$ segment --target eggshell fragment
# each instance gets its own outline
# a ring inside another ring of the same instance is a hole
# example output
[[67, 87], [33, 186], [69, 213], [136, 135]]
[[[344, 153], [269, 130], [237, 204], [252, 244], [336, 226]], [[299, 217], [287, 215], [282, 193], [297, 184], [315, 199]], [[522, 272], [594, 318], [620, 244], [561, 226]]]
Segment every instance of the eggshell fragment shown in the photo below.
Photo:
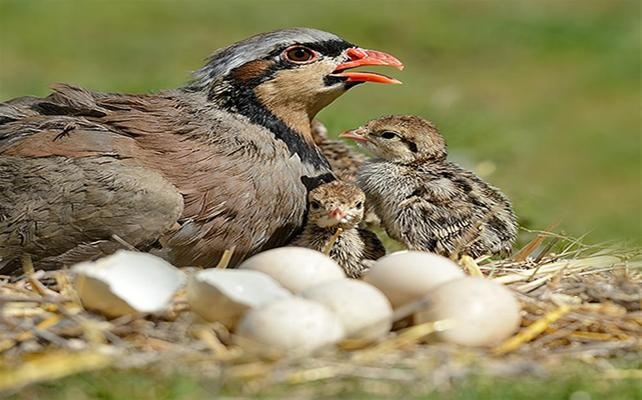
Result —
[[249, 351], [276, 353], [280, 355], [298, 355], [307, 354], [340, 341], [344, 336], [344, 330], [338, 318], [327, 307], [309, 300], [292, 297], [271, 302], [261, 307], [249, 311], [239, 324], [237, 330], [240, 345], [244, 347]]
[[342, 279], [320, 284], [307, 289], [301, 293], [302, 297], [325, 305], [337, 316], [343, 325], [347, 337], [374, 341], [380, 339], [388, 333], [392, 324], [392, 308], [388, 300], [380, 290], [369, 284], [355, 279]]
[[160, 258], [147, 253], [121, 250], [111, 255], [92, 262], [85, 262], [74, 265], [71, 270], [75, 273], [74, 284], [84, 307], [98, 311], [110, 317], [115, 317], [128, 314], [145, 313], [156, 313], [166, 310], [174, 294], [185, 283], [185, 276], [183, 272]]
[[325, 282], [345, 278], [345, 273], [335, 261], [322, 253], [311, 249], [299, 247], [282, 247], [260, 253], [246, 260], [238, 267], [242, 269], [248, 269], [262, 272], [272, 277], [284, 287], [295, 293], [299, 293], [307, 288]]
[[379, 259], [364, 276], [363, 280], [380, 289], [386, 296], [394, 308], [425, 297], [434, 289], [440, 285], [452, 280], [464, 277], [465, 275], [458, 265], [449, 259], [432, 253], [415, 251], [400, 251], [386, 256]]
[[187, 298], [192, 310], [208, 321], [218, 321], [232, 329], [238, 321], [250, 308], [254, 308], [274, 300], [288, 297], [292, 294], [279, 285], [276, 281], [266, 274], [257, 271], [247, 270], [209, 269], [198, 272], [188, 280], [187, 291]]
[[416, 315], [416, 322], [434, 321], [445, 320], [450, 328], [438, 333], [438, 337], [445, 341], [467, 346], [492, 346], [504, 340], [514, 333], [519, 326], [521, 321], [520, 306], [511, 291], [502, 285], [487, 279], [475, 277], [466, 277], [445, 284], [436, 289], [429, 297], [430, 307]]

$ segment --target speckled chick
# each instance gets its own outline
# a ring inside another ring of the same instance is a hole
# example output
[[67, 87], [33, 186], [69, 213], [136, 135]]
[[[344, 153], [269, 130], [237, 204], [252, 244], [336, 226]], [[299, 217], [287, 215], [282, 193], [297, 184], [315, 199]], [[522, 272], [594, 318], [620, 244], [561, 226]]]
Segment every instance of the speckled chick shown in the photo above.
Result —
[[[294, 241], [292, 245], [311, 248], [318, 251], [327, 251], [327, 246], [335, 239], [328, 255], [341, 266], [349, 277], [358, 278], [368, 269], [363, 260], [375, 260], [385, 255], [385, 249], [379, 239], [373, 232], [358, 227], [364, 215], [365, 194], [354, 184], [341, 181], [334, 181], [320, 185], [309, 192], [308, 199], [308, 216], [307, 223], [302, 233]], [[337, 236], [338, 229], [342, 230]]]
[[489, 185], [472, 172], [446, 160], [447, 153], [445, 140], [432, 123], [417, 116], [390, 116], [368, 122], [358, 129], [343, 133], [342, 137], [355, 140], [375, 155], [373, 159], [366, 161], [358, 173], [358, 184], [365, 192], [369, 203], [381, 219], [383, 225], [390, 236], [406, 245], [409, 249], [435, 252], [442, 255], [454, 257], [465, 255], [476, 257], [487, 254], [504, 254], [510, 252], [517, 231], [515, 217], [508, 199], [496, 188]]
[[[311, 132], [314, 143], [319, 147], [329, 163], [334, 174], [341, 180], [352, 183], [356, 183], [357, 172], [366, 160], [365, 156], [339, 140], [333, 140], [329, 138], [327, 129], [325, 125], [316, 119], [311, 121]], [[362, 222], [362, 226], [371, 227], [379, 227], [380, 221], [376, 214], [366, 201], [364, 215]]]

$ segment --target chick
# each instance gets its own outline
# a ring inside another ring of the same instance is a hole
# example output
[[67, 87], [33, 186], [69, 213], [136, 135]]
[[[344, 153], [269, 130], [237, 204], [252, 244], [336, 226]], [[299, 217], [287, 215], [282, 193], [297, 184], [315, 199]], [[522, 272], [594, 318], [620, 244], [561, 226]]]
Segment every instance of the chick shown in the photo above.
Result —
[[474, 174], [446, 160], [447, 153], [445, 140], [432, 123], [417, 116], [389, 116], [369, 122], [356, 130], [345, 132], [342, 137], [355, 140], [374, 154], [375, 158], [365, 162], [358, 172], [358, 184], [366, 194], [369, 203], [380, 218], [385, 229], [391, 237], [405, 244], [409, 249], [435, 252], [439, 254], [455, 258], [461, 255], [476, 257], [487, 254], [504, 254], [509, 252], [515, 239], [517, 230], [515, 217], [509, 201], [498, 189], [491, 186]]
[[[356, 174], [367, 158], [359, 152], [354, 150], [340, 140], [333, 140], [328, 137], [328, 131], [325, 125], [316, 119], [311, 121], [311, 132], [314, 143], [319, 147], [329, 163], [336, 177], [343, 181], [351, 183], [356, 183]], [[366, 201], [364, 215], [362, 225], [370, 228], [379, 227], [380, 223], [379, 219]]]
[[375, 260], [385, 255], [385, 249], [379, 239], [373, 232], [358, 227], [364, 215], [365, 194], [354, 184], [341, 181], [333, 181], [321, 185], [310, 191], [308, 197], [308, 219], [303, 231], [291, 244], [297, 246], [306, 247], [326, 253], [341, 266], [349, 277], [357, 278], [368, 269], [364, 260]]

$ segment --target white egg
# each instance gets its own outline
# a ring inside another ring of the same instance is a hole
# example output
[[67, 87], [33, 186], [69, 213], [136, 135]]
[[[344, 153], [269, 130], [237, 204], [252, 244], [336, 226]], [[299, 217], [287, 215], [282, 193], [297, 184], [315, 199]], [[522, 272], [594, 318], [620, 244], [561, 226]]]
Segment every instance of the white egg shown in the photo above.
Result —
[[518, 329], [521, 320], [520, 305], [510, 290], [502, 285], [487, 279], [474, 277], [466, 277], [445, 284], [436, 289], [429, 298], [430, 306], [425, 311], [419, 312], [416, 316], [416, 323], [445, 320], [450, 328], [437, 334], [442, 340], [466, 346], [492, 346], [506, 339]]
[[187, 289], [187, 298], [192, 310], [208, 321], [217, 321], [222, 323], [232, 330], [240, 318], [251, 308], [257, 307], [274, 300], [291, 296], [289, 292], [269, 276], [261, 272], [249, 270], [219, 269], [214, 268], [198, 272], [188, 280]]
[[364, 275], [363, 280], [380, 289], [386, 296], [394, 308], [425, 297], [434, 289], [440, 285], [452, 280], [464, 277], [465, 275], [458, 265], [447, 258], [432, 253], [415, 251], [400, 251], [386, 256], [376, 261], [368, 272]]
[[75, 273], [74, 285], [84, 307], [98, 311], [110, 317], [115, 317], [128, 314], [145, 313], [156, 313], [166, 310], [174, 294], [185, 283], [185, 276], [183, 272], [160, 258], [147, 253], [121, 250], [112, 255], [99, 259], [94, 262], [85, 262], [74, 265], [71, 270]]
[[329, 346], [344, 338], [344, 329], [338, 318], [326, 307], [318, 303], [300, 298], [292, 297], [271, 302], [261, 307], [250, 310], [240, 322], [237, 329], [239, 344], [249, 351], [264, 352], [274, 355], [301, 355], [310, 353], [321, 348]]
[[260, 271], [272, 277], [284, 287], [297, 294], [309, 287], [328, 281], [345, 278], [345, 273], [337, 263], [322, 253], [311, 249], [299, 247], [282, 247], [260, 253], [244, 261], [238, 268]]
[[337, 315], [343, 325], [347, 337], [376, 341], [386, 335], [390, 330], [392, 323], [392, 308], [389, 302], [382, 292], [373, 286], [361, 281], [352, 279], [342, 279], [320, 284], [307, 289], [301, 293], [302, 297], [318, 302], [326, 306]]

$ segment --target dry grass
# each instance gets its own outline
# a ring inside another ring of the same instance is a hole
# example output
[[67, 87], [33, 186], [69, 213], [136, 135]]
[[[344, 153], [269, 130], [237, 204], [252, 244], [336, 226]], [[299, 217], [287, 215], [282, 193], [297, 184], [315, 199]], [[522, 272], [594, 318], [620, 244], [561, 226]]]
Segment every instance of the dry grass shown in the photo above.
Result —
[[78, 372], [106, 368], [150, 367], [187, 370], [225, 384], [229, 382], [243, 382], [243, 392], [255, 393], [281, 383], [332, 382], [353, 378], [369, 380], [368, 391], [378, 395], [386, 395], [394, 385], [406, 385], [418, 392], [430, 391], [450, 384], [454, 380], [483, 370], [485, 374], [509, 376], [537, 373], [570, 358], [599, 367], [609, 379], [641, 377], [641, 371], [636, 369], [617, 370], [610, 362], [613, 356], [635, 358], [639, 352], [642, 317], [640, 310], [640, 252], [604, 246], [586, 246], [576, 240], [547, 233], [541, 233], [510, 259], [496, 261], [464, 259], [462, 263], [465, 270], [474, 275], [482, 274], [511, 288], [523, 305], [523, 328], [512, 338], [492, 349], [468, 349], [433, 341], [432, 333], [444, 327], [447, 321], [434, 321], [393, 332], [382, 342], [370, 345], [348, 342], [314, 357], [288, 357], [270, 360], [256, 358], [235, 345], [231, 334], [219, 325], [200, 322], [188, 310], [182, 294], [177, 296], [170, 311], [161, 317], [143, 316], [107, 320], [82, 308], [64, 271], [31, 273], [19, 279], [4, 277], [0, 287], [0, 391], [13, 391], [31, 383], [57, 379]]

